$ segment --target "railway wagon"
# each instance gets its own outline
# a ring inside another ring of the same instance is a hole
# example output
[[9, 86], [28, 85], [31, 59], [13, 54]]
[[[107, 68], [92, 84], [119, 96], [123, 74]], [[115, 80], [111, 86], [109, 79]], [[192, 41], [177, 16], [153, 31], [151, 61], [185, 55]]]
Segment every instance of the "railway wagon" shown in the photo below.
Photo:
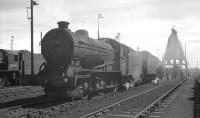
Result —
[[160, 77], [162, 73], [158, 71], [162, 71], [162, 65], [161, 61], [150, 53], [146, 51], [137, 51], [136, 56], [136, 62], [138, 65], [137, 70], [138, 68], [138, 74], [140, 78], [144, 78], [142, 80], [143, 82], [141, 83], [145, 83], [150, 82], [158, 76]]
[[[101, 38], [96, 40], [92, 38], [90, 38], [88, 32], [85, 30], [78, 30], [73, 32], [68, 28], [69, 22], [62, 21], [58, 23], [58, 28], [53, 29], [46, 33], [44, 37], [41, 42], [41, 51], [47, 63], [43, 71], [39, 74], [46, 92], [46, 93], [55, 94], [65, 95], [83, 98], [89, 91], [96, 91], [107, 88], [113, 88], [121, 86], [128, 80], [134, 82], [133, 77], [136, 77], [136, 82], [141, 73], [146, 74], [148, 73], [143, 71], [147, 67], [144, 61], [140, 63], [142, 56], [138, 56], [137, 52], [127, 46], [109, 38]], [[139, 65], [141, 68], [140, 74], [137, 74]], [[134, 62], [136, 58], [138, 61]]]
[[[19, 66], [20, 64], [21, 69], [18, 70], [21, 70], [21, 75], [25, 77], [29, 75], [31, 75], [31, 52], [26, 50], [20, 50], [19, 52], [19, 56], [21, 56], [20, 59], [21, 57], [19, 64], [20, 62]], [[36, 74], [40, 72], [40, 68], [43, 63], [45, 63], [45, 60], [41, 54], [34, 53], [34, 73]]]
[[[16, 50], [12, 50], [0, 49], [0, 86], [2, 87], [6, 85], [15, 85], [20, 83], [26, 79], [24, 78], [26, 78], [31, 75], [31, 74], [30, 67], [31, 69], [30, 62], [30, 52], [25, 50], [19, 50], [21, 51]], [[45, 61], [41, 54], [34, 54], [34, 69], [35, 73], [38, 73], [41, 65], [41, 63], [45, 62]]]

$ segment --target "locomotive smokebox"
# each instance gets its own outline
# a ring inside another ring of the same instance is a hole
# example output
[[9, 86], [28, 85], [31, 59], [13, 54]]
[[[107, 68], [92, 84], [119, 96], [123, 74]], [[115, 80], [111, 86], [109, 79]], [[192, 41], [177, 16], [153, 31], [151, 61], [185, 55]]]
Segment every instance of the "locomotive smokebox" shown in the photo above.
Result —
[[46, 33], [44, 37], [41, 42], [41, 50], [42, 54], [46, 60], [49, 65], [53, 67], [51, 68], [60, 67], [65, 68], [69, 65], [71, 61], [72, 55], [74, 48], [74, 42], [71, 33], [68, 29], [69, 22], [63, 21], [58, 22], [58, 28], [53, 29]]
[[70, 22], [64, 21], [59, 21], [58, 23], [57, 21], [58, 27], [58, 28], [63, 29], [68, 29], [69, 23]]

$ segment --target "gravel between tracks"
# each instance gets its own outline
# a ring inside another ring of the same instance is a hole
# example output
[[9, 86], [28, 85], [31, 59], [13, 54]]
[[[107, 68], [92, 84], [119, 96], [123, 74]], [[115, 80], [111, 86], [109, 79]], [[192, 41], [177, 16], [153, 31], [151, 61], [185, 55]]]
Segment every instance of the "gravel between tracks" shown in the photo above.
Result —
[[[41, 110], [52, 107], [52, 106], [56, 106], [57, 105], [66, 103], [70, 102], [70, 101], [63, 99], [59, 99], [59, 100], [44, 98], [43, 100], [37, 101], [27, 104], [16, 106], [10, 108], [0, 109], [0, 117], [1, 118], [1, 116], [4, 116], [6, 118], [21, 116], [28, 113], [33, 112], [40, 110]], [[73, 105], [74, 107], [75, 105], [75, 101]], [[79, 105], [79, 103], [77, 104], [76, 102], [76, 105]]]
[[[120, 93], [114, 93], [109, 96], [101, 97], [97, 97], [90, 100], [86, 103], [81, 104], [80, 107], [70, 110], [69, 112], [63, 113], [55, 117], [62, 118], [66, 117], [71, 118], [77, 118], [89, 113], [93, 112], [99, 109], [107, 106], [114, 103], [126, 98], [132, 96], [141, 92], [149, 89], [158, 85], [153, 84], [149, 84], [144, 86], [135, 88], [128, 91], [127, 91]], [[144, 105], [150, 104], [150, 103], [157, 98], [151, 96], [153, 95], [149, 94], [145, 97], [142, 97], [138, 99], [133, 101], [135, 105], [134, 104], [134, 108], [138, 108], [145, 107]], [[174, 84], [164, 90], [160, 90], [161, 92], [165, 92], [174, 86]], [[149, 97], [150, 97], [150, 99], [146, 99]], [[155, 95], [157, 96], [161, 95], [159, 94], [160, 95]], [[156, 92], [155, 94], [157, 94]]]

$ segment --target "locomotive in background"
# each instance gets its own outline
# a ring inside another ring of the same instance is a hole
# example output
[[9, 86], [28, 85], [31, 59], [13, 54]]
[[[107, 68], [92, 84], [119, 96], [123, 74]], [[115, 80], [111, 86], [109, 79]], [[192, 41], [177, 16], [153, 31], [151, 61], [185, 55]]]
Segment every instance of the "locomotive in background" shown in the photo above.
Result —
[[[103, 90], [109, 88], [117, 88], [127, 83], [135, 84], [149, 82], [154, 79], [158, 76], [160, 69], [157, 68], [162, 68], [162, 65], [159, 59], [158, 59], [147, 51], [136, 51], [125, 45], [120, 43], [115, 40], [108, 38], [101, 38], [96, 40], [91, 38], [86, 30], [78, 30], [72, 33], [68, 28], [69, 23], [61, 20], [58, 24], [58, 28], [53, 29], [46, 33], [44, 37], [41, 42], [41, 50], [42, 54], [46, 61], [46, 64], [44, 68], [37, 76], [44, 87], [47, 94], [59, 94], [65, 96], [69, 96], [85, 98], [90, 92], [95, 91]], [[160, 73], [159, 78], [163, 75]]]
[[[12, 50], [0, 49], [0, 87], [2, 87], [8, 85], [16, 85], [24, 83], [27, 83], [30, 79], [29, 80], [31, 73], [31, 65], [30, 67], [31, 61], [31, 54], [29, 51], [25, 50], [19, 50], [21, 51], [16, 50]], [[34, 72], [37, 73], [39, 72], [39, 69], [42, 63], [46, 62], [45, 61], [41, 54], [34, 54]]]

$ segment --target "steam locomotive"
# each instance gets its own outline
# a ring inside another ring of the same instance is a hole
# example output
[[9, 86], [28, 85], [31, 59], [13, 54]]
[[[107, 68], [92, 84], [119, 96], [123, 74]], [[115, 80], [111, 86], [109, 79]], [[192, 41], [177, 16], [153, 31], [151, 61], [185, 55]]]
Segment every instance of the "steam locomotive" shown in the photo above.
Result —
[[41, 42], [41, 50], [42, 54], [46, 61], [45, 67], [38, 75], [40, 81], [42, 81], [42, 85], [46, 89], [44, 89], [47, 94], [57, 94], [65, 96], [70, 96], [83, 98], [87, 97], [89, 93], [93, 91], [97, 91], [102, 90], [109, 88], [116, 88], [122, 86], [126, 83], [130, 83], [134, 84], [147, 82], [157, 77], [158, 73], [159, 67], [162, 67], [161, 61], [147, 51], [136, 51], [125, 45], [120, 43], [114, 39], [108, 38], [103, 38], [97, 39], [90, 38], [88, 32], [85, 30], [78, 30], [73, 32], [68, 28], [69, 22], [64, 21], [60, 21], [58, 24], [58, 28], [53, 29], [47, 32]]
[[[20, 84], [25, 81], [22, 80], [27, 80], [26, 83], [28, 80], [26, 79], [30, 78], [31, 72], [31, 65], [30, 67], [31, 61], [31, 54], [29, 51], [25, 50], [12, 50], [0, 49], [0, 87], [2, 87], [8, 85], [15, 85]], [[39, 69], [42, 63], [46, 62], [45, 61], [41, 54], [34, 54], [34, 72], [37, 73], [39, 72]]]

